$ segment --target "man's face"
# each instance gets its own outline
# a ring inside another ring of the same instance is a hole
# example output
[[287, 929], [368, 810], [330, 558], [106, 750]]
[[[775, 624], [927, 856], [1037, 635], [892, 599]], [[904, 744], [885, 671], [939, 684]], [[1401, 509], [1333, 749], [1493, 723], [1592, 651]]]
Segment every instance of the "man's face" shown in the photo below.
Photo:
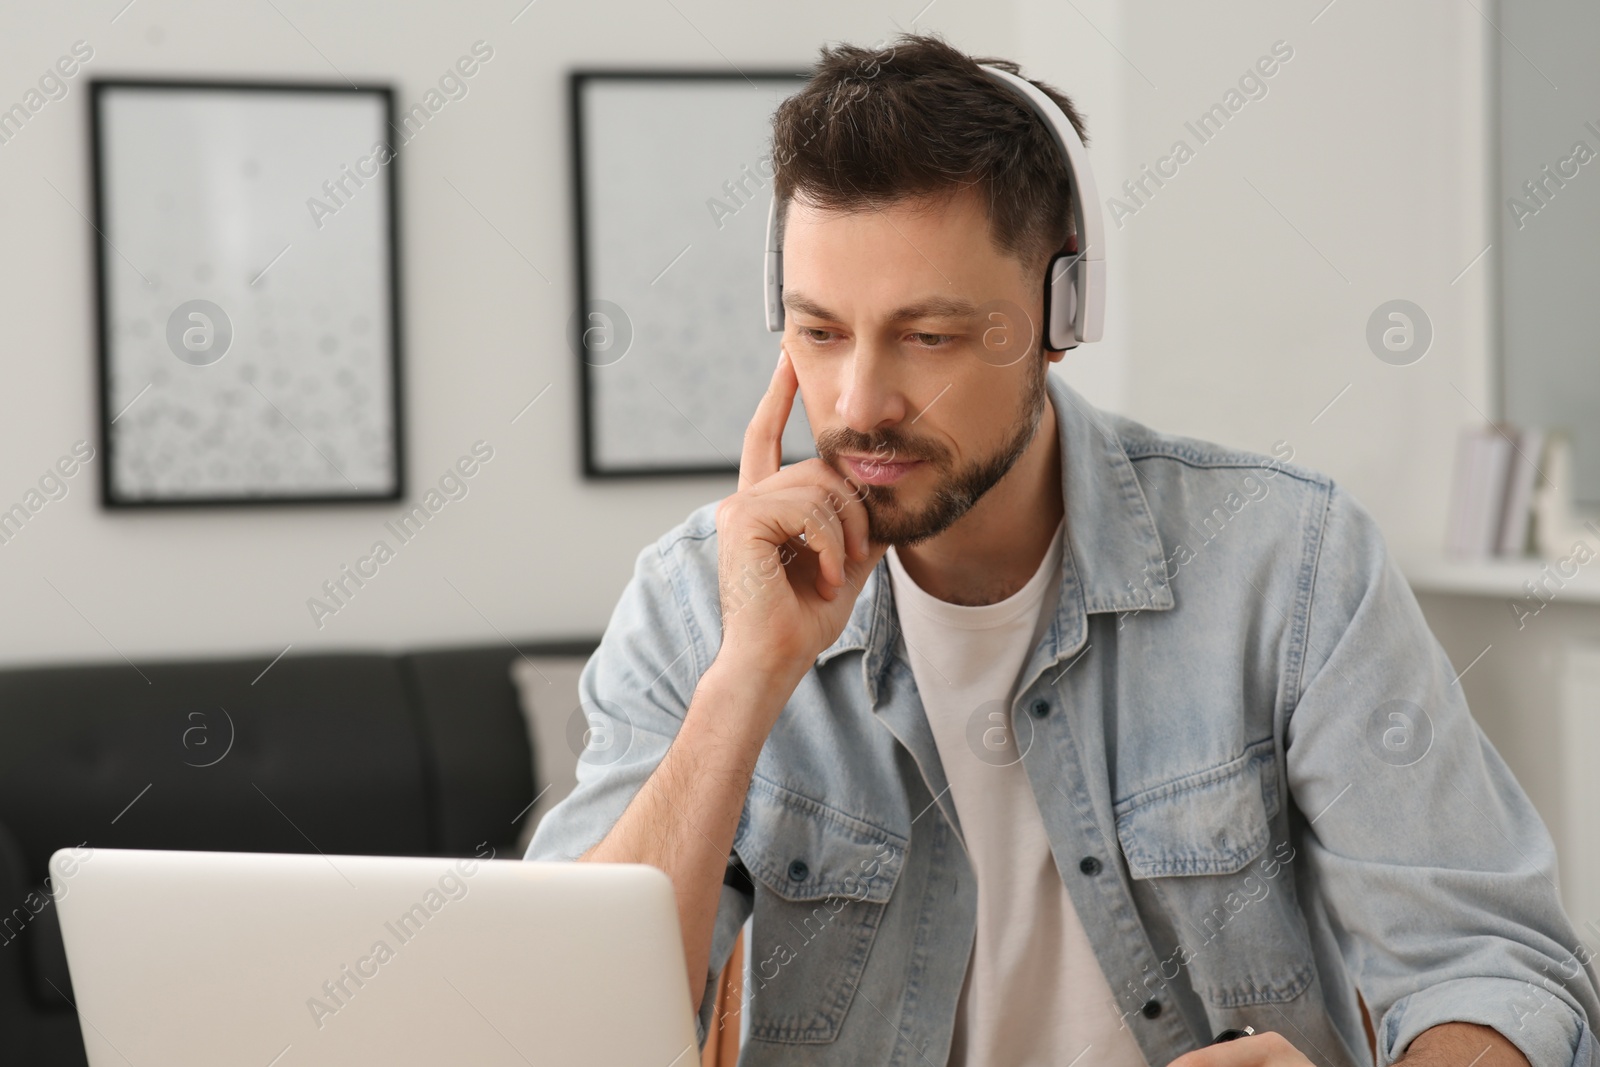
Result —
[[976, 191], [843, 213], [791, 202], [784, 235], [785, 346], [793, 364], [820, 457], [862, 487], [874, 541], [910, 546], [945, 531], [1011, 468], [1033, 439], [1045, 400], [1046, 356], [1041, 353], [1042, 273], [1037, 277], [993, 246], [989, 221]]

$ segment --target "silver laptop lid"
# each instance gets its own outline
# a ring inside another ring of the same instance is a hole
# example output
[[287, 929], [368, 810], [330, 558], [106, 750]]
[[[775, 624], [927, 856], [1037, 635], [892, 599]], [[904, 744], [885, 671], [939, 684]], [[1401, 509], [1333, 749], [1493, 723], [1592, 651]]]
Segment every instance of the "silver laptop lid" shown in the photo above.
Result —
[[68, 962], [90, 1067], [386, 1065], [589, 1063], [646, 1067], [690, 1067], [699, 1057], [674, 898], [667, 875], [649, 866], [492, 860], [81, 849], [56, 853], [50, 864]]

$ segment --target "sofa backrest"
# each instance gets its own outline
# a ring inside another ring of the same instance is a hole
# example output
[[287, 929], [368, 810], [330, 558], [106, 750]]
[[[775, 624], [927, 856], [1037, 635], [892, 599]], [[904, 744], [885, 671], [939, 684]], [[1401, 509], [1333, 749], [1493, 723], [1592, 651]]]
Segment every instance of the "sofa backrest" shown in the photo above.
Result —
[[0, 908], [0, 942], [11, 951], [0, 960], [0, 1018], [26, 1024], [28, 1010], [66, 1011], [70, 987], [53, 907], [48, 907], [47, 862], [54, 850], [83, 843], [99, 847], [413, 855], [483, 855], [517, 858], [536, 791], [533, 743], [509, 671], [513, 659], [556, 656], [581, 664], [598, 642], [588, 641], [479, 645], [388, 653], [337, 653], [143, 663], [117, 662], [0, 669]]
[[97, 847], [420, 854], [433, 849], [424, 749], [397, 659], [381, 654], [284, 655], [268, 669], [260, 658], [7, 669], [0, 674], [0, 819], [9, 825], [34, 880], [43, 880], [47, 858], [55, 849], [85, 841]]
[[[506, 644], [415, 652], [402, 657], [403, 675], [420, 717], [419, 729], [431, 753], [430, 808], [434, 818], [433, 834], [439, 851], [452, 855], [474, 855], [485, 840], [496, 846], [499, 857], [519, 858], [531, 824], [549, 807], [551, 773], [559, 773], [561, 758], [568, 755], [564, 742], [555, 752], [542, 742], [551, 732], [535, 719], [538, 712], [576, 707], [576, 675], [599, 642], [595, 638], [560, 642], [519, 642], [515, 649]], [[546, 675], [570, 686], [548, 686], [537, 712], [513, 685], [513, 666], [541, 665]], [[529, 807], [537, 794], [542, 794], [540, 805]]]

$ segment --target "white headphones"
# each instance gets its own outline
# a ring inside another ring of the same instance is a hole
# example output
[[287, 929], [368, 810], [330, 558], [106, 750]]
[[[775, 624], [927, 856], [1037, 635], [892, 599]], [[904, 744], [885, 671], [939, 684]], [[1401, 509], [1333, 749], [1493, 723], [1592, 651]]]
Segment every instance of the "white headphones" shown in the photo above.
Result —
[[[1066, 164], [1069, 174], [1078, 253], [1056, 253], [1047, 264], [1044, 317], [1047, 324], [1046, 345], [1049, 350], [1064, 350], [1102, 339], [1105, 295], [1104, 230], [1095, 184], [1084, 146], [1067, 116], [1044, 92], [1027, 80], [988, 64], [979, 66], [990, 78], [1010, 90], [1044, 121]], [[783, 331], [785, 317], [782, 299], [782, 246], [777, 237], [778, 205], [775, 196], [770, 204], [766, 230], [764, 285], [767, 328], [771, 332]]]

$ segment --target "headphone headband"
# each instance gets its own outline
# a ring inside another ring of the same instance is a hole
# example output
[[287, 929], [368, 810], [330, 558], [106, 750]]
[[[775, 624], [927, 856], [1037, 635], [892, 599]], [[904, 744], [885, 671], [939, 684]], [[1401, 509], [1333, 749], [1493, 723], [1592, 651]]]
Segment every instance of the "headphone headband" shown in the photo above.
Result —
[[[1071, 349], [1081, 342], [1099, 341], [1103, 335], [1105, 291], [1104, 222], [1086, 149], [1065, 113], [1043, 91], [1024, 78], [985, 63], [979, 68], [991, 79], [1007, 89], [1043, 121], [1069, 172], [1071, 208], [1079, 252], [1055, 254], [1046, 268], [1045, 301], [1046, 343], [1051, 350]], [[784, 329], [782, 246], [778, 238], [778, 203], [775, 194], [769, 206], [764, 255], [764, 288], [767, 329], [778, 333]]]

